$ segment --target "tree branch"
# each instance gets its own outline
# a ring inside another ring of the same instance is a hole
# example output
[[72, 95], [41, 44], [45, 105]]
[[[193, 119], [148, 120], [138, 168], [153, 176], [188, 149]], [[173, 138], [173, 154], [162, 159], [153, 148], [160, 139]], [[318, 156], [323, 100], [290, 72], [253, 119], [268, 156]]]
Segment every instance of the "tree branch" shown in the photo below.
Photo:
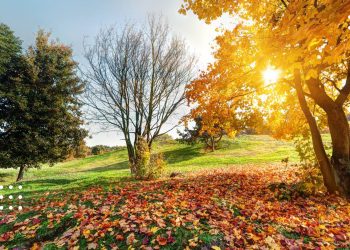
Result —
[[285, 6], [286, 10], [288, 7], [287, 3], [283, 0], [281, 0], [282, 4]]
[[340, 93], [338, 97], [337, 97], [335, 102], [339, 105], [341, 105], [342, 106], [346, 100], [347, 100], [350, 93], [350, 62], [348, 62], [348, 66], [346, 82], [344, 86], [340, 91]]

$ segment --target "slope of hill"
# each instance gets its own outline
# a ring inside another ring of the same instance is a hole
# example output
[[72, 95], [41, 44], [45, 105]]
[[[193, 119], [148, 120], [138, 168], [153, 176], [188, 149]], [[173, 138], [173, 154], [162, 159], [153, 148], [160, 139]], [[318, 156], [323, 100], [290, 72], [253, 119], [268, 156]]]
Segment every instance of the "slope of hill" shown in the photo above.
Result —
[[[205, 169], [224, 168], [231, 165], [244, 164], [279, 163], [282, 158], [289, 157], [289, 161], [297, 161], [298, 157], [292, 144], [288, 142], [278, 141], [268, 136], [260, 135], [247, 135], [232, 139], [226, 138], [222, 140], [220, 148], [214, 152], [205, 152], [202, 145], [196, 145], [192, 146], [178, 143], [173, 141], [155, 145], [154, 151], [163, 153], [167, 163], [165, 174], [166, 177], [172, 172], [192, 172]], [[125, 150], [106, 153], [96, 156], [92, 156], [82, 159], [78, 159], [57, 164], [51, 167], [45, 165], [40, 169], [29, 169], [25, 174], [24, 180], [21, 183], [23, 187], [22, 193], [30, 194], [34, 192], [41, 192], [51, 190], [74, 189], [99, 184], [105, 185], [111, 182], [119, 182], [130, 178], [130, 172], [128, 166], [127, 154]], [[0, 170], [0, 183], [3, 185], [9, 185], [16, 179], [17, 170], [13, 169]]]

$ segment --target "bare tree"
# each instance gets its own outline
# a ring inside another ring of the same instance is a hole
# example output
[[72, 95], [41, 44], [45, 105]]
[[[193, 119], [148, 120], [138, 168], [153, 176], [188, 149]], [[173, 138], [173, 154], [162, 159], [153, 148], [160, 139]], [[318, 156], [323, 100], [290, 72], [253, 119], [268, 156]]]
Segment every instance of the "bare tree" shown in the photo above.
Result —
[[93, 119], [105, 125], [112, 125], [123, 133], [128, 151], [130, 165], [134, 166], [136, 159], [136, 146], [139, 138], [145, 139], [150, 150], [155, 138], [167, 132], [162, 130], [166, 122], [174, 115], [176, 110], [183, 104], [185, 86], [192, 80], [194, 69], [194, 58], [188, 55], [184, 41], [176, 37], [171, 37], [168, 26], [162, 19], [151, 16], [148, 20], [146, 27], [140, 29], [133, 25], [126, 25], [122, 31], [112, 28], [101, 32], [96, 38], [93, 46], [85, 46], [85, 56], [88, 62], [88, 66], [84, 73], [87, 82], [86, 95], [87, 104], [90, 109]]

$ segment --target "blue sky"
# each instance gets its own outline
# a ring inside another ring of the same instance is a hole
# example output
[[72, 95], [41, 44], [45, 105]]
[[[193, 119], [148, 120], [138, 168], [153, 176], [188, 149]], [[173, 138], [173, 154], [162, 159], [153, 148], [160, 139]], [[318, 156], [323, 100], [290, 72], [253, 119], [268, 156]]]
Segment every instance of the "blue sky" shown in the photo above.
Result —
[[[199, 67], [204, 68], [207, 63], [212, 60], [211, 55], [211, 48], [212, 42], [215, 36], [214, 25], [210, 26], [199, 20], [192, 14], [185, 16], [178, 14], [178, 10], [182, 2], [181, 0], [54, 0], [0, 0], [0, 22], [7, 24], [23, 42], [24, 48], [33, 43], [37, 31], [41, 28], [52, 33], [52, 38], [57, 38], [62, 42], [71, 46], [74, 51], [74, 57], [79, 63], [84, 65], [83, 50], [83, 42], [91, 40], [101, 29], [115, 25], [122, 25], [126, 22], [143, 22], [149, 13], [161, 14], [166, 18], [173, 33], [180, 36], [186, 40], [191, 51], [195, 53], [199, 60]], [[116, 132], [101, 132], [101, 127], [91, 124], [88, 128], [92, 137], [87, 140], [88, 145], [102, 144], [109, 145], [122, 145], [123, 141], [121, 135]], [[177, 133], [173, 130], [172, 135]]]

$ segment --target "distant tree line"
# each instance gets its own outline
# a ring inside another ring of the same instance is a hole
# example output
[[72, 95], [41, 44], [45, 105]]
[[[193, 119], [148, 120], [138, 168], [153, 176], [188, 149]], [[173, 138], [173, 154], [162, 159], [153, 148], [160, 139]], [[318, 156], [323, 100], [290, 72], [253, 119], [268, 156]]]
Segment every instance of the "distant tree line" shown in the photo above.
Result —
[[115, 151], [122, 150], [126, 149], [126, 146], [111, 146], [101, 145], [98, 145], [90, 147], [90, 154], [93, 155], [98, 155], [109, 152]]
[[84, 143], [82, 143], [82, 144], [75, 148], [70, 151], [70, 152], [65, 159], [65, 161], [82, 158], [89, 157], [87, 156], [99, 155], [110, 152], [121, 150], [125, 150], [127, 148], [124, 146], [115, 146], [97, 145], [89, 147]]

